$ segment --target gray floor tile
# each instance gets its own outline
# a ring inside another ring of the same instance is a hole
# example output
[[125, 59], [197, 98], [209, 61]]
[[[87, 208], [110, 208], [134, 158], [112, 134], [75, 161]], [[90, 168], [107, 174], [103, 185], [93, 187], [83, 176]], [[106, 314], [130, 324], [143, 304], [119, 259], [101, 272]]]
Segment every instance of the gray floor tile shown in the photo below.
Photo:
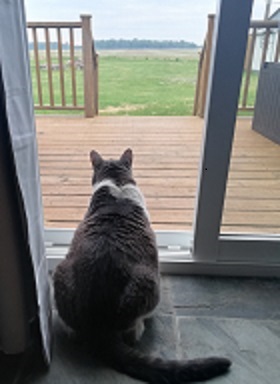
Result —
[[175, 359], [177, 356], [177, 330], [176, 326], [175, 317], [168, 315], [163, 315], [159, 314], [155, 314], [154, 318], [147, 322], [147, 327], [139, 346], [140, 350], [153, 355], [162, 357], [168, 359]]
[[245, 384], [270, 384], [279, 382], [280, 350], [280, 339], [277, 335], [280, 331], [280, 321], [270, 321], [246, 319], [230, 319], [198, 317], [178, 317], [178, 328], [182, 357], [187, 357], [191, 358], [216, 355], [229, 357], [233, 363], [230, 373], [224, 376], [211, 381], [211, 383], [232, 384], [240, 383]]
[[280, 319], [280, 279], [266, 279], [214, 277], [185, 277], [171, 277], [170, 282], [174, 309], [178, 315], [236, 317], [266, 319]]
[[159, 305], [156, 311], [162, 314], [171, 315], [174, 311], [172, 298], [171, 291], [170, 278], [166, 276], [162, 276], [161, 279], [161, 296]]

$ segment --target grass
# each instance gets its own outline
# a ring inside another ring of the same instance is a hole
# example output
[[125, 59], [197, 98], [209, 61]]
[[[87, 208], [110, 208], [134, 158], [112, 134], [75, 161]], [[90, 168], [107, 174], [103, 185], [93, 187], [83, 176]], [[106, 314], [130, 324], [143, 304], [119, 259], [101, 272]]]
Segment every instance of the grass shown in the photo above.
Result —
[[[199, 55], [198, 51], [192, 50], [141, 50], [137, 51], [101, 51], [99, 58], [99, 114], [104, 115], [192, 115], [197, 76]], [[70, 68], [66, 65], [64, 73], [66, 104], [72, 105], [72, 80]], [[84, 102], [83, 93], [83, 71], [76, 69], [77, 99], [77, 104], [82, 106]], [[43, 103], [49, 104], [48, 70], [40, 69], [43, 98]], [[52, 71], [55, 104], [61, 104], [60, 78], [58, 69]], [[247, 105], [254, 105], [258, 78], [258, 74], [253, 72], [251, 76]], [[31, 54], [31, 71], [35, 104], [38, 104], [37, 84], [34, 59]], [[52, 64], [58, 64], [57, 55], [53, 51], [52, 56]], [[70, 60], [69, 55], [63, 54], [64, 65]], [[46, 64], [46, 59], [41, 53], [40, 64]], [[57, 111], [37, 111], [37, 113], [60, 113]], [[63, 115], [83, 112], [63, 111]], [[76, 52], [76, 59], [80, 58], [80, 52]], [[248, 115], [248, 112], [240, 112], [239, 115]], [[244, 89], [244, 75], [241, 89]]]
[[196, 81], [197, 73], [198, 57], [192, 56], [193, 57], [177, 56], [151, 55], [142, 53], [142, 55], [132, 56], [121, 55], [103, 56], [100, 57], [100, 70], [99, 74], [100, 82], [100, 114], [107, 114], [151, 115], [188, 115], [192, 114]]
[[[255, 105], [256, 93], [258, 83], [259, 73], [258, 71], [252, 71], [250, 77], [247, 99], [247, 106], [253, 106]], [[245, 81], [246, 75], [244, 71], [242, 81], [240, 95], [239, 105], [243, 104], [242, 103], [242, 98], [244, 91], [245, 85]], [[240, 116], [251, 116], [253, 115], [253, 111], [239, 111], [238, 114]]]

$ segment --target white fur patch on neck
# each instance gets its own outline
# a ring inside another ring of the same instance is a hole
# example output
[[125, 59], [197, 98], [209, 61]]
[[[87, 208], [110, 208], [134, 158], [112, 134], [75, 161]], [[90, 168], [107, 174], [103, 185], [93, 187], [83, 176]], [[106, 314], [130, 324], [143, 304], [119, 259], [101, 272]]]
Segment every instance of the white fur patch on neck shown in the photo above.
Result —
[[117, 186], [112, 179], [105, 179], [93, 185], [93, 193], [95, 193], [100, 189], [104, 187], [108, 187], [111, 195], [118, 198], [128, 199], [132, 201], [143, 209], [147, 217], [149, 218], [149, 214], [146, 207], [145, 199], [139, 188], [135, 185], [130, 183], [122, 186]]

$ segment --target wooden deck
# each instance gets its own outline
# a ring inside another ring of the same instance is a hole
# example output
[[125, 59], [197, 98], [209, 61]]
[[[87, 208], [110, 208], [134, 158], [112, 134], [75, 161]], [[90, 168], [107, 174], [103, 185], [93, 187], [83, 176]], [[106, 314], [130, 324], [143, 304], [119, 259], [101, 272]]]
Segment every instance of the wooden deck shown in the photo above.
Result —
[[[91, 165], [89, 159], [89, 151], [94, 148], [106, 157], [113, 158], [120, 155], [125, 148], [130, 147], [134, 150], [134, 175], [145, 196], [153, 224], [155, 229], [192, 229], [199, 162], [201, 147], [203, 120], [195, 117], [110, 117], [100, 116], [93, 119], [88, 119], [77, 117], [38, 117], [36, 121], [37, 127], [40, 165], [45, 221], [45, 227], [75, 227], [84, 214], [91, 194]], [[280, 233], [280, 146], [274, 144], [251, 130], [249, 119], [239, 119], [235, 139], [223, 221], [223, 231]]]

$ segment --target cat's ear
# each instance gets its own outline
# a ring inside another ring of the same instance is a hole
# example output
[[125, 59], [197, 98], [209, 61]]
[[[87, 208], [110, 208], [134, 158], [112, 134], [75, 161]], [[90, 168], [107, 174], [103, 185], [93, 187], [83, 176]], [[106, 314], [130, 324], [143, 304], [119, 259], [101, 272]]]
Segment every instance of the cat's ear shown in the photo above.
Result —
[[132, 166], [133, 154], [131, 149], [126, 149], [128, 150], [125, 150], [120, 159], [120, 160], [126, 167], [130, 168]]
[[94, 150], [93, 149], [90, 153], [90, 158], [93, 168], [98, 168], [102, 164], [103, 160], [100, 154]]

